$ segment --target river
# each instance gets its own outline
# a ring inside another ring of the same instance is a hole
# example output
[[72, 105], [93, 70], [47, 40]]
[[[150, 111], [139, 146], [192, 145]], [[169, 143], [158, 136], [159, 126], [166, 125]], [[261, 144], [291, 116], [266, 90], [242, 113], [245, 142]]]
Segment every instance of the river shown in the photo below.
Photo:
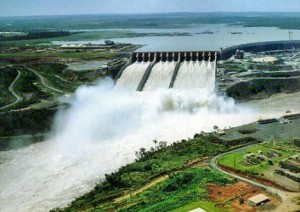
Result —
[[[195, 90], [182, 91], [169, 89], [143, 92], [134, 92], [116, 89], [112, 80], [104, 80], [93, 86], [88, 87], [84, 86], [78, 89], [75, 94], [70, 109], [57, 115], [57, 121], [53, 129], [52, 136], [46, 141], [16, 150], [0, 152], [0, 201], [1, 211], [9, 212], [16, 211], [47, 211], [58, 206], [65, 206], [76, 197], [88, 191], [108, 173], [117, 170], [120, 166], [133, 161], [135, 157], [134, 152], [142, 147], [150, 148], [153, 144], [153, 139], [171, 141], [191, 137], [196, 133], [203, 131], [212, 131], [216, 124], [220, 129], [237, 126], [255, 121], [260, 117], [271, 116], [278, 117], [288, 110], [299, 113], [299, 93], [291, 95], [278, 95], [270, 99], [240, 104], [236, 104], [232, 99]], [[118, 42], [134, 43], [147, 45], [138, 50], [144, 51], [207, 50], [217, 50], [221, 47], [244, 43], [271, 40], [288, 40], [288, 31], [275, 28], [248, 28], [226, 25], [205, 25], [173, 30], [161, 29], [131, 29], [137, 32], [191, 32], [193, 36], [165, 36], [113, 39]], [[103, 43], [103, 39], [96, 41], [81, 41], [75, 43]], [[294, 30], [294, 38], [300, 39], [299, 31]], [[214, 34], [197, 34], [209, 30]]]

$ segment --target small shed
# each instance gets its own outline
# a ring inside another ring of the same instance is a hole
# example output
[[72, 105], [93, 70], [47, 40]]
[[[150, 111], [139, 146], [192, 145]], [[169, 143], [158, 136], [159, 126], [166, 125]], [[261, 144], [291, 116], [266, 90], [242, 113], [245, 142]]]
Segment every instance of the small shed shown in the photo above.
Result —
[[251, 206], [258, 206], [266, 202], [270, 201], [269, 197], [265, 196], [267, 195], [261, 194], [257, 194], [259, 195], [256, 195], [248, 199], [248, 204]]

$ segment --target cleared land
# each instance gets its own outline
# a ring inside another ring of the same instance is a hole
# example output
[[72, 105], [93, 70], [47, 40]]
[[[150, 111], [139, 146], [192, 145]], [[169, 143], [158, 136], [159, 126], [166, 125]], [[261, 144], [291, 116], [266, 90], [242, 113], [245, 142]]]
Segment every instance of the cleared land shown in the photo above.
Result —
[[294, 185], [297, 184], [297, 181], [293, 183], [287, 178], [286, 180], [277, 180], [277, 175], [275, 170], [279, 169], [280, 165], [279, 164], [286, 160], [290, 157], [298, 153], [300, 153], [300, 149], [297, 143], [297, 140], [287, 140], [283, 141], [281, 140], [277, 141], [273, 140], [273, 141], [252, 147], [240, 152], [237, 152], [223, 156], [217, 160], [219, 164], [225, 167], [229, 167], [235, 170], [237, 170], [256, 178], [266, 179], [288, 189], [298, 191], [298, 187]]

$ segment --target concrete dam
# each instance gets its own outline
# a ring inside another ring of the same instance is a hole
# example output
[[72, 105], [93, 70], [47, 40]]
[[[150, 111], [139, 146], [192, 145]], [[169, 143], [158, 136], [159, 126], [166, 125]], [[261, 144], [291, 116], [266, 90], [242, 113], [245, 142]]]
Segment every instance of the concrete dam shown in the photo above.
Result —
[[300, 40], [290, 40], [286, 41], [272, 41], [260, 42], [244, 44], [229, 47], [221, 50], [220, 55], [220, 59], [222, 60], [226, 60], [233, 56], [236, 52], [237, 49], [242, 50], [246, 52], [256, 53], [259, 52], [269, 52], [281, 50], [284, 51], [292, 51], [295, 49], [300, 49]]
[[116, 78], [117, 82], [117, 86], [121, 86], [132, 90], [143, 91], [148, 91], [160, 88], [186, 89], [205, 88], [213, 91], [215, 86], [215, 77], [217, 56], [217, 52], [207, 51], [195, 51], [191, 52], [134, 52], [125, 66], [121, 69]]

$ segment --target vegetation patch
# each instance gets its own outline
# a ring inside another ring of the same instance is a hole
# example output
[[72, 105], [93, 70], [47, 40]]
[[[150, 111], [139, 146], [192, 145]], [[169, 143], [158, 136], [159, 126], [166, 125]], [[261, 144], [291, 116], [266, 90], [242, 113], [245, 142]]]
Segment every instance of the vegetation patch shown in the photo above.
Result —
[[[191, 168], [190, 162], [197, 158], [209, 157], [228, 150], [230, 141], [226, 141], [215, 137], [211, 135], [196, 134], [193, 139], [178, 141], [167, 147], [165, 142], [154, 141], [155, 146], [148, 150], [142, 148], [136, 152], [138, 159], [133, 163], [121, 167], [117, 172], [105, 175], [105, 179], [100, 183], [90, 192], [78, 198], [74, 201], [66, 208], [56, 210], [68, 211], [87, 210], [99, 208], [99, 210], [113, 208], [118, 208], [118, 210], [123, 210], [136, 211], [142, 208], [148, 208], [148, 210], [159, 210], [168, 211], [196, 201], [208, 201], [207, 190], [206, 185], [210, 183], [221, 185], [233, 182], [233, 180], [228, 178], [221, 174], [208, 169]], [[131, 197], [130, 196], [131, 192], [137, 190], [163, 176], [169, 176], [168, 180], [163, 181], [156, 185]], [[246, 138], [233, 141], [231, 147], [252, 143], [257, 143], [258, 140]], [[123, 200], [119, 202], [114, 201], [118, 198]], [[128, 198], [121, 198], [127, 194]]]
[[[223, 156], [218, 159], [218, 164], [226, 168], [227, 167], [233, 170], [236, 170], [245, 174], [258, 178], [269, 180], [273, 180], [270, 175], [266, 175], [266, 173], [271, 173], [272, 170], [276, 172], [276, 169], [280, 165], [281, 167], [286, 159], [300, 152], [299, 147], [296, 147], [293, 140], [286, 140], [284, 141], [274, 141], [263, 144], [250, 147], [245, 150], [240, 152], [236, 152], [229, 154]], [[299, 180], [295, 178], [297, 182]]]
[[0, 136], [9, 136], [18, 135], [29, 134], [33, 135], [41, 133], [45, 133], [49, 131], [52, 125], [53, 120], [56, 110], [52, 109], [39, 109], [35, 110], [13, 111], [4, 113], [0, 113]]
[[294, 79], [288, 78], [286, 79], [256, 79], [250, 80], [246, 82], [241, 82], [234, 85], [230, 87], [226, 90], [228, 96], [232, 97], [237, 100], [243, 101], [248, 100], [262, 99], [270, 96], [274, 94], [283, 92], [287, 93], [291, 93], [296, 92], [300, 90], [300, 79]]
[[7, 41], [24, 40], [36, 39], [47, 38], [60, 37], [64, 36], [68, 36], [75, 33], [71, 33], [67, 31], [46, 31], [44, 32], [32, 32], [26, 33], [19, 35], [6, 36], [0, 35], [0, 41]]
[[238, 132], [241, 134], [247, 135], [248, 134], [252, 134], [258, 131], [257, 129], [248, 127], [246, 127], [238, 129]]
[[6, 66], [7, 67], [1, 68], [0, 69], [0, 107], [7, 105], [15, 100], [15, 98], [9, 90], [9, 88], [17, 76], [18, 75], [17, 70], [14, 69]]
[[235, 182], [233, 179], [229, 178], [222, 174], [212, 170], [207, 169], [191, 168], [191, 169], [184, 171], [174, 175], [171, 175], [169, 179], [145, 191], [134, 197], [127, 199], [126, 202], [134, 202], [134, 205], [127, 207], [119, 209], [121, 211], [170, 211], [176, 209], [193, 202], [200, 201], [210, 201], [208, 194], [208, 189], [207, 185], [211, 183], [220, 185], [224, 185]]

